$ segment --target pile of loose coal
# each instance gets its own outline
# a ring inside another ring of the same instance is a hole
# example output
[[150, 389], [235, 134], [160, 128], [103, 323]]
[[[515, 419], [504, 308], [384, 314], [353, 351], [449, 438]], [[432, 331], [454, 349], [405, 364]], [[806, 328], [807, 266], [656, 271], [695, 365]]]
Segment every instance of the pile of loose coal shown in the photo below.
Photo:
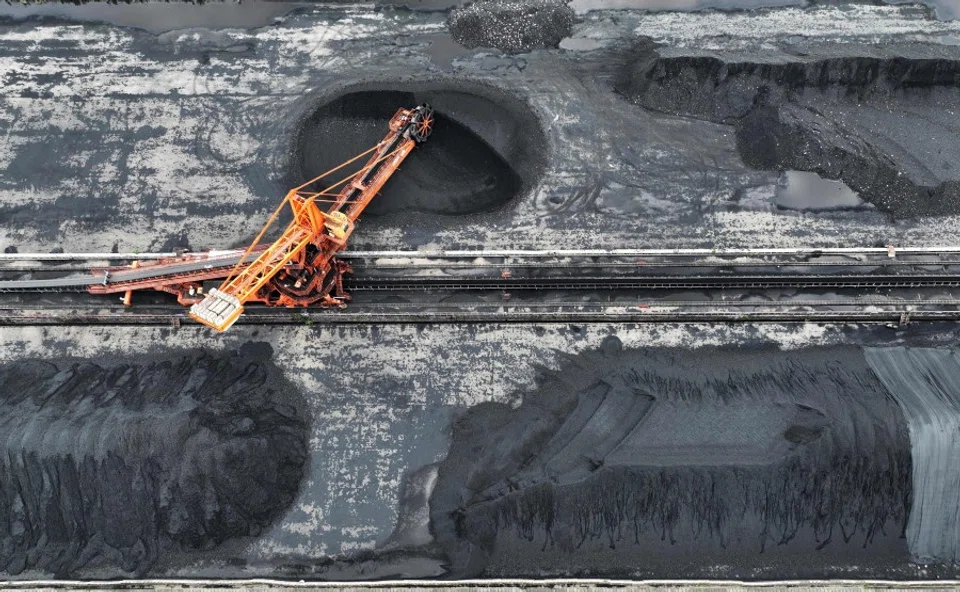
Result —
[[617, 89], [630, 100], [650, 109], [735, 125], [738, 147], [745, 163], [759, 169], [812, 171], [825, 178], [842, 180], [866, 200], [898, 217], [960, 213], [960, 129], [955, 124], [955, 113], [960, 107], [960, 52], [948, 47], [897, 47], [897, 55], [880, 48], [846, 48], [842, 56], [825, 47], [816, 55], [778, 54], [760, 62], [754, 57], [695, 53], [665, 57], [651, 43], [643, 43], [633, 55]]
[[806, 577], [833, 573], [875, 575], [908, 564], [910, 555], [903, 537], [912, 489], [909, 433], [903, 413], [856, 348], [796, 352], [704, 350], [693, 360], [687, 352], [668, 350], [625, 350], [613, 337], [598, 351], [567, 357], [559, 371], [545, 375], [519, 408], [488, 403], [469, 410], [454, 426], [451, 450], [440, 466], [430, 505], [432, 531], [446, 552], [455, 576], [579, 575], [633, 577], [717, 577], [716, 566], [725, 566], [727, 578]]
[[[302, 182], [328, 171], [376, 144], [388, 131], [387, 122], [398, 108], [428, 103], [435, 108], [436, 120], [433, 133], [427, 142], [417, 147], [366, 210], [373, 215], [413, 211], [449, 215], [461, 215], [488, 211], [504, 205], [535, 185], [545, 166], [546, 142], [535, 115], [520, 101], [489, 88], [453, 88], [422, 83], [381, 88], [353, 88], [323, 103], [304, 119], [296, 144], [297, 179]], [[330, 182], [340, 180], [356, 168], [348, 168], [330, 175]]]
[[153, 363], [133, 362], [102, 366], [89, 363], [14, 362], [0, 366], [0, 439], [4, 444], [0, 467], [0, 568], [13, 576], [27, 569], [40, 569], [63, 577], [87, 566], [144, 575], [165, 551], [208, 550], [228, 539], [260, 534], [292, 502], [302, 479], [307, 451], [307, 426], [294, 404], [298, 396], [269, 360], [245, 350], [235, 356], [184, 355]]
[[489, 0], [474, 3], [466, 7], [453, 10], [448, 18], [448, 26], [451, 34], [456, 41], [469, 48], [482, 47], [493, 47], [508, 53], [526, 52], [535, 49], [556, 48], [564, 38], [570, 36], [575, 19], [574, 11], [564, 3], [553, 0]]

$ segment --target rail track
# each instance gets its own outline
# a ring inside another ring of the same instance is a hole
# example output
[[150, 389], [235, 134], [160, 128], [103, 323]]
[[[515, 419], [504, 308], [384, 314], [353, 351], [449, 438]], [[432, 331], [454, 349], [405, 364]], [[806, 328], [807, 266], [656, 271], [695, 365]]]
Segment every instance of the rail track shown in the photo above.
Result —
[[[347, 277], [346, 287], [357, 296], [346, 310], [250, 308], [241, 324], [284, 325], [343, 323], [598, 322], [837, 322], [893, 323], [960, 320], [960, 300], [951, 292], [960, 287], [960, 248], [897, 250], [874, 248], [866, 249], [747, 250], [491, 251], [400, 252], [390, 251], [345, 253], [356, 273]], [[125, 309], [114, 298], [86, 295], [73, 299], [55, 294], [86, 293], [91, 285], [147, 280], [159, 273], [150, 266], [104, 269], [133, 261], [171, 260], [163, 273], [231, 268], [243, 253], [225, 250], [203, 260], [169, 253], [143, 254], [100, 254], [0, 255], [0, 325], [175, 325], [191, 323], [183, 307], [152, 298]]]
[[349, 290], [357, 292], [370, 291], [414, 292], [419, 291], [519, 291], [523, 290], [546, 291], [569, 290], [573, 291], [632, 290], [652, 291], [663, 290], [704, 290], [708, 291], [733, 289], [744, 290], [785, 289], [861, 289], [865, 290], [931, 288], [960, 288], [960, 275], [931, 274], [927, 275], [856, 275], [844, 276], [822, 275], [818, 276], [798, 275], [710, 276], [679, 277], [673, 276], [587, 276], [565, 277], [457, 278], [394, 278], [384, 277], [347, 279], [344, 284]]
[[[509, 293], [525, 291], [619, 291], [630, 290], [647, 292], [688, 290], [707, 291], [740, 290], [858, 290], [863, 291], [947, 288], [960, 288], [960, 275], [932, 274], [928, 275], [892, 275], [808, 276], [800, 275], [704, 276], [683, 277], [669, 276], [628, 276], [534, 277], [505, 278], [437, 277], [403, 278], [379, 277], [349, 278], [343, 284], [352, 293], [375, 292], [494, 292]], [[85, 293], [88, 286], [100, 284], [96, 280], [41, 279], [33, 280], [0, 281], [0, 294], [21, 293]]]

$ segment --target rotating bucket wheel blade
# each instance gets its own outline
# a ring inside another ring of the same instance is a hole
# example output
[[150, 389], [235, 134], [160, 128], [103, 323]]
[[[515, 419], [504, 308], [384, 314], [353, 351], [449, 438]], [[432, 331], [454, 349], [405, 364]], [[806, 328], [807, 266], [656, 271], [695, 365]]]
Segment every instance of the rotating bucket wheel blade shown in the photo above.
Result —
[[414, 123], [414, 133], [415, 139], [419, 142], [425, 141], [431, 134], [434, 121], [433, 109], [428, 108], [421, 112]]

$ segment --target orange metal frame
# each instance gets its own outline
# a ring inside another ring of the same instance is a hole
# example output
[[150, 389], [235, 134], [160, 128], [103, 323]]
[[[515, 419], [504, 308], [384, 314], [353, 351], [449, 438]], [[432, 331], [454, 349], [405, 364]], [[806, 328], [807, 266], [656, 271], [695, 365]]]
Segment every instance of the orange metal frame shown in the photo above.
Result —
[[[182, 304], [194, 304], [191, 317], [222, 332], [242, 314], [244, 304], [258, 302], [273, 306], [305, 306], [318, 303], [325, 306], [344, 306], [349, 299], [342, 286], [342, 275], [350, 271], [349, 266], [334, 257], [343, 250], [359, 216], [417, 144], [425, 140], [432, 130], [433, 116], [429, 106], [423, 105], [413, 109], [401, 109], [390, 119], [388, 135], [369, 150], [289, 191], [257, 236], [235, 265], [224, 263], [222, 254], [207, 253], [189, 254], [174, 259], [134, 263], [132, 267], [142, 270], [156, 269], [157, 273], [140, 279], [106, 282], [87, 288], [93, 294], [123, 294], [124, 304], [130, 305], [132, 292], [144, 290], [162, 291], [174, 294]], [[319, 191], [311, 190], [330, 175], [366, 157], [370, 157], [360, 169]], [[263, 245], [265, 237], [288, 206], [293, 217], [277, 240]], [[222, 316], [203, 314], [203, 307], [216, 297], [230, 302]], [[202, 282], [223, 279], [215, 294], [204, 294]], [[130, 271], [130, 267], [93, 271], [107, 278], [111, 272]], [[201, 263], [203, 268], [183, 271], [185, 264]], [[235, 258], [238, 251], [225, 252]], [[329, 204], [325, 210], [317, 204]]]
[[[131, 306], [132, 293], [143, 291], [160, 291], [176, 295], [180, 304], [190, 305], [201, 301], [204, 297], [203, 282], [214, 280], [221, 280], [231, 273], [235, 266], [230, 257], [240, 252], [227, 251], [218, 254], [204, 253], [188, 253], [175, 258], [133, 262], [130, 266], [92, 269], [92, 273], [99, 277], [135, 269], [151, 271], [156, 269], [156, 273], [142, 279], [119, 281], [92, 285], [87, 288], [88, 292], [99, 295], [122, 294], [125, 306]], [[204, 264], [202, 269], [187, 271], [176, 271], [183, 263], [199, 262]], [[223, 263], [222, 258], [229, 258], [230, 263]]]
[[[429, 135], [433, 121], [431, 108], [425, 105], [412, 109], [400, 109], [389, 121], [389, 132], [384, 139], [371, 149], [290, 191], [219, 288], [191, 309], [191, 317], [222, 332], [242, 314], [244, 304], [258, 301], [273, 306], [306, 306], [317, 303], [326, 306], [343, 306], [350, 297], [343, 291], [341, 277], [350, 267], [335, 260], [335, 255], [344, 249], [359, 216], [417, 144]], [[369, 155], [369, 159], [360, 170], [319, 191], [310, 190], [322, 179]], [[287, 205], [291, 209], [292, 219], [278, 239], [263, 248], [261, 242]], [[262, 252], [252, 262], [246, 263], [249, 255], [262, 247]], [[317, 203], [329, 203], [327, 210], [321, 210]]]

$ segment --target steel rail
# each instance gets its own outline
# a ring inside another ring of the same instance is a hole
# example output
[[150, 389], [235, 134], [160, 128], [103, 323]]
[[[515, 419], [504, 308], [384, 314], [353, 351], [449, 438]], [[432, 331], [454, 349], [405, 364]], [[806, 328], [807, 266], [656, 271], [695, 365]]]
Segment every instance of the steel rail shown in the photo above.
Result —
[[[338, 315], [365, 314], [370, 311], [417, 310], [452, 310], [496, 308], [527, 309], [552, 308], [584, 309], [591, 308], [621, 308], [628, 309], [673, 308], [832, 308], [901, 307], [911, 310], [922, 306], [960, 307], [960, 298], [887, 298], [866, 297], [840, 300], [831, 299], [813, 300], [665, 300], [646, 299], [601, 301], [581, 301], [559, 300], [527, 301], [515, 304], [504, 301], [446, 302], [365, 302], [355, 303], [343, 310], [308, 308], [277, 308], [255, 305], [250, 309], [254, 315]], [[141, 305], [131, 309], [86, 301], [60, 304], [14, 303], [0, 303], [0, 313], [27, 311], [38, 312], [77, 310], [114, 311], [118, 314], [132, 314], [137, 311], [168, 311], [175, 316], [185, 310], [183, 306], [171, 303], [158, 303]]]
[[220, 578], [151, 578], [120, 580], [9, 580], [0, 582], [0, 590], [86, 590], [149, 589], [161, 591], [220, 590], [229, 584], [230, 590], [261, 592], [265, 589], [343, 590], [347, 589], [405, 591], [437, 590], [453, 590], [461, 592], [490, 591], [504, 591], [512, 589], [545, 588], [561, 591], [568, 589], [611, 589], [649, 591], [682, 589], [703, 590], [723, 590], [733, 592], [795, 590], [799, 592], [860, 592], [867, 590], [886, 592], [895, 590], [940, 591], [952, 591], [960, 587], [960, 580], [953, 579], [933, 580], [833, 579], [783, 580], [658, 579], [572, 578], [529, 578], [447, 579], [321, 580], [309, 579], [305, 580], [261, 577], [232, 579]]
[[[347, 289], [354, 292], [491, 291], [569, 290], [586, 291], [621, 290], [717, 290], [740, 289], [889, 289], [928, 288], [960, 288], [960, 275], [951, 274], [895, 275], [795, 275], [770, 274], [766, 275], [694, 276], [620, 276], [489, 278], [451, 277], [346, 277], [344, 284]], [[103, 283], [101, 278], [93, 276], [51, 279], [0, 281], [0, 293], [86, 292], [88, 287]], [[130, 270], [129, 275], [142, 278], [141, 269]]]
[[[383, 269], [504, 269], [549, 268], [577, 269], [588, 268], [622, 268], [639, 269], [663, 267], [670, 268], [775, 267], [939, 267], [960, 266], [960, 260], [936, 260], [922, 261], [898, 259], [878, 260], [814, 261], [717, 261], [653, 261], [631, 262], [616, 261], [610, 262], [601, 261], [585, 262], [579, 261], [533, 262], [519, 261], [474, 263], [470, 262], [430, 262], [400, 263], [350, 264], [354, 270]], [[43, 271], [50, 268], [38, 268], [37, 271]], [[0, 267], [0, 273], [6, 268]]]
[[[802, 311], [659, 311], [623, 310], [573, 311], [513, 311], [509, 310], [440, 312], [427, 310], [418, 313], [394, 312], [334, 314], [280, 315], [247, 314], [237, 324], [256, 325], [369, 324], [398, 324], [417, 323], [440, 324], [481, 323], [536, 323], [559, 322], [596, 323], [730, 322], [814, 322], [901, 323], [913, 321], [960, 321], [960, 310], [916, 310]], [[62, 312], [54, 314], [34, 315], [0, 313], [0, 326], [127, 325], [178, 326], [194, 324], [186, 314], [133, 313], [125, 312]]]
[[[510, 267], [575, 268], [604, 267], [617, 268], [634, 266], [638, 268], [671, 267], [692, 268], [696, 267], [763, 266], [779, 267], [800, 266], [877, 266], [902, 265], [943, 267], [956, 263], [952, 261], [903, 261], [888, 258], [877, 261], [796, 262], [786, 261], [733, 261], [659, 262], [538, 262], [534, 264], [514, 262], [467, 262], [449, 263], [414, 261], [398, 262], [380, 261], [374, 266], [380, 269], [483, 268]], [[109, 279], [101, 275], [51, 280], [15, 280], [0, 282], [0, 287], [8, 291], [36, 288], [87, 286], [99, 283], [118, 284], [122, 282], [147, 281], [173, 274], [230, 268], [239, 262], [243, 255], [238, 249], [185, 255], [179, 260], [161, 265], [147, 265], [125, 269], [112, 269]], [[392, 251], [347, 253], [343, 258], [364, 260], [405, 255], [417, 258], [431, 258], [447, 259], [511, 257], [522, 259], [538, 259], [548, 257], [621, 257], [655, 253], [649, 250], [570, 251], [452, 251], [418, 252]], [[78, 253], [74, 254], [0, 254], [0, 273], [6, 271], [17, 272], [23, 269], [2, 267], [4, 261], [22, 262], [63, 261], [101, 261], [111, 263], [127, 259], [147, 261], [175, 257], [175, 253], [124, 254]], [[888, 252], [882, 249], [845, 249], [845, 253]], [[954, 252], [936, 248], [924, 249], [906, 249], [901, 252]], [[825, 254], [828, 250], [810, 250], [809, 253]], [[39, 268], [40, 272], [56, 272], [61, 270]], [[369, 264], [358, 264], [358, 269], [370, 268]], [[685, 251], [679, 256], [685, 256], [691, 251]], [[753, 250], [766, 253], [771, 250]], [[709, 251], [716, 256], [718, 251]]]
[[[591, 309], [704, 308], [824, 308], [868, 308], [897, 307], [906, 310], [918, 310], [922, 307], [960, 307], [960, 298], [870, 298], [852, 300], [817, 299], [753, 301], [747, 300], [664, 300], [646, 299], [599, 301], [546, 300], [531, 302], [500, 301], [502, 300], [459, 302], [367, 302], [357, 303], [343, 309], [313, 307], [307, 308], [285, 307], [272, 307], [254, 303], [250, 310], [252, 315], [269, 316], [291, 316], [329, 315], [346, 316], [370, 312], [408, 309], [421, 310], [444, 310], [455, 311], [481, 309], [513, 310], [543, 308]], [[120, 306], [113, 303], [105, 304], [95, 301], [83, 301], [68, 303], [0, 303], [0, 313], [76, 311], [93, 311], [114, 312], [118, 314], [154, 313], [159, 311], [167, 314], [178, 315], [186, 311], [185, 307], [173, 302], [159, 302], [146, 304], [132, 308]]]
[[558, 249], [534, 250], [421, 250], [345, 251], [339, 255], [345, 258], [472, 258], [495, 257], [626, 257], [659, 256], [741, 256], [764, 255], [800, 255], [804, 256], [878, 254], [887, 256], [905, 254], [935, 254], [960, 253], [960, 246], [906, 247], [832, 247], [768, 248], [731, 248], [617, 249], [568, 250]]
[[[344, 251], [337, 256], [349, 259], [376, 258], [451, 258], [524, 257], [538, 258], [553, 257], [696, 256], [803, 255], [803, 256], [877, 254], [883, 255], [960, 253], [960, 246], [895, 246], [891, 247], [812, 247], [760, 248], [680, 248], [664, 249], [646, 248], [624, 249], [549, 249], [533, 250], [511, 249], [449, 250], [438, 249], [418, 250]], [[128, 252], [124, 253], [0, 253], [0, 261], [67, 261], [152, 260], [173, 258], [182, 254], [177, 252], [149, 253]], [[230, 253], [243, 254], [241, 250], [214, 251], [210, 253]], [[201, 255], [187, 252], [186, 255]]]
[[[450, 303], [444, 302], [365, 302], [351, 304], [347, 309], [328, 312], [340, 315], [347, 315], [372, 310], [435, 309], [492, 308], [508, 307], [529, 309], [544, 308], [580, 308], [615, 307], [640, 309], [659, 308], [796, 308], [809, 307], [820, 308], [909, 307], [934, 306], [946, 307], [953, 306], [960, 307], [960, 299], [948, 298], [936, 298], [926, 299], [906, 298], [902, 299], [851, 298], [843, 300], [694, 300], [689, 301], [640, 299], [633, 301], [622, 300], [604, 301], [574, 301], [564, 300], [526, 301], [514, 305], [504, 301], [490, 302], [483, 301]], [[286, 310], [288, 314], [307, 309], [270, 309], [263, 310]], [[0, 304], [0, 311], [5, 310], [5, 306]], [[316, 314], [325, 314], [321, 310]], [[18, 306], [11, 309], [23, 308]]]
[[0, 262], [7, 261], [123, 261], [169, 259], [182, 254], [174, 252], [164, 253], [0, 253]]
[[453, 579], [316, 580], [312, 579], [303, 580], [261, 577], [257, 578], [218, 579], [214, 578], [150, 578], [119, 580], [9, 580], [0, 582], [0, 590], [27, 590], [34, 592], [39, 589], [62, 590], [108, 590], [112, 592], [118, 589], [172, 591], [221, 590], [228, 585], [231, 590], [261, 592], [266, 589], [357, 590], [390, 591], [453, 590], [461, 592], [490, 591], [504, 591], [513, 589], [544, 588], [560, 591], [571, 589], [598, 589], [651, 591], [684, 589], [701, 590], [723, 590], [733, 592], [795, 590], [799, 592], [860, 592], [867, 590], [886, 592], [895, 590], [952, 591], [960, 587], [960, 579], [929, 580], [836, 579], [782, 580], [658, 579], [572, 578], [525, 578]]
[[729, 276], [628, 276], [504, 278], [409, 277], [395, 278], [346, 278], [344, 284], [349, 291], [407, 291], [524, 290], [637, 290], [694, 289], [702, 290], [719, 289], [762, 289], [779, 288], [800, 289], [823, 288], [909, 288], [960, 287], [960, 275], [946, 274], [869, 276], [799, 275], [789, 276], [772, 274], [756, 276], [733, 275]]
[[[260, 306], [250, 308], [240, 322], [249, 325], [271, 325], [431, 323], [533, 323], [556, 322], [594, 323], [711, 322], [824, 322], [903, 323], [913, 321], [960, 321], [960, 298], [907, 299], [868, 297], [856, 300], [714, 301], [641, 300], [633, 301], [593, 302], [547, 301], [511, 304], [502, 302], [448, 303], [361, 303], [344, 310], [271, 308]], [[111, 325], [186, 326], [193, 325], [184, 308], [175, 304], [152, 304], [131, 309], [87, 303], [68, 304], [16, 304], [0, 305], [0, 326]]]
[[[351, 264], [354, 272], [371, 270], [480, 269], [516, 270], [521, 269], [630, 269], [641, 270], [655, 268], [695, 269], [700, 268], [801, 268], [826, 267], [847, 268], [870, 267], [886, 268], [903, 267], [935, 267], [939, 268], [960, 267], [960, 260], [924, 261], [894, 259], [886, 260], [810, 261], [694, 261], [679, 262], [659, 261], [628, 262], [618, 261], [607, 262], [603, 261], [587, 262], [574, 261], [538, 262], [529, 261], [511, 262], [434, 262]], [[0, 263], [0, 276], [34, 273], [89, 272], [94, 268], [76, 265], [66, 266], [51, 264], [44, 266], [5, 266]], [[148, 268], [137, 268], [142, 278], [158, 277], [170, 273]], [[219, 264], [210, 267], [222, 268], [227, 265]], [[189, 262], [195, 266], [200, 266], [201, 262]], [[127, 274], [127, 269], [118, 273]]]
[[[526, 261], [482, 262], [456, 261], [421, 261], [405, 263], [380, 262], [372, 263], [354, 263], [350, 266], [356, 271], [384, 270], [467, 269], [598, 269], [625, 269], [680, 268], [686, 269], [705, 268], [804, 268], [827, 267], [847, 268], [868, 267], [890, 268], [899, 267], [960, 267], [960, 260], [930, 260], [885, 259], [879, 260], [805, 261], [775, 260], [724, 261], [720, 260], [678, 261]], [[6, 274], [78, 272], [88, 272], [103, 266], [46, 264], [42, 265], [4, 265], [0, 262], [0, 275]]]

